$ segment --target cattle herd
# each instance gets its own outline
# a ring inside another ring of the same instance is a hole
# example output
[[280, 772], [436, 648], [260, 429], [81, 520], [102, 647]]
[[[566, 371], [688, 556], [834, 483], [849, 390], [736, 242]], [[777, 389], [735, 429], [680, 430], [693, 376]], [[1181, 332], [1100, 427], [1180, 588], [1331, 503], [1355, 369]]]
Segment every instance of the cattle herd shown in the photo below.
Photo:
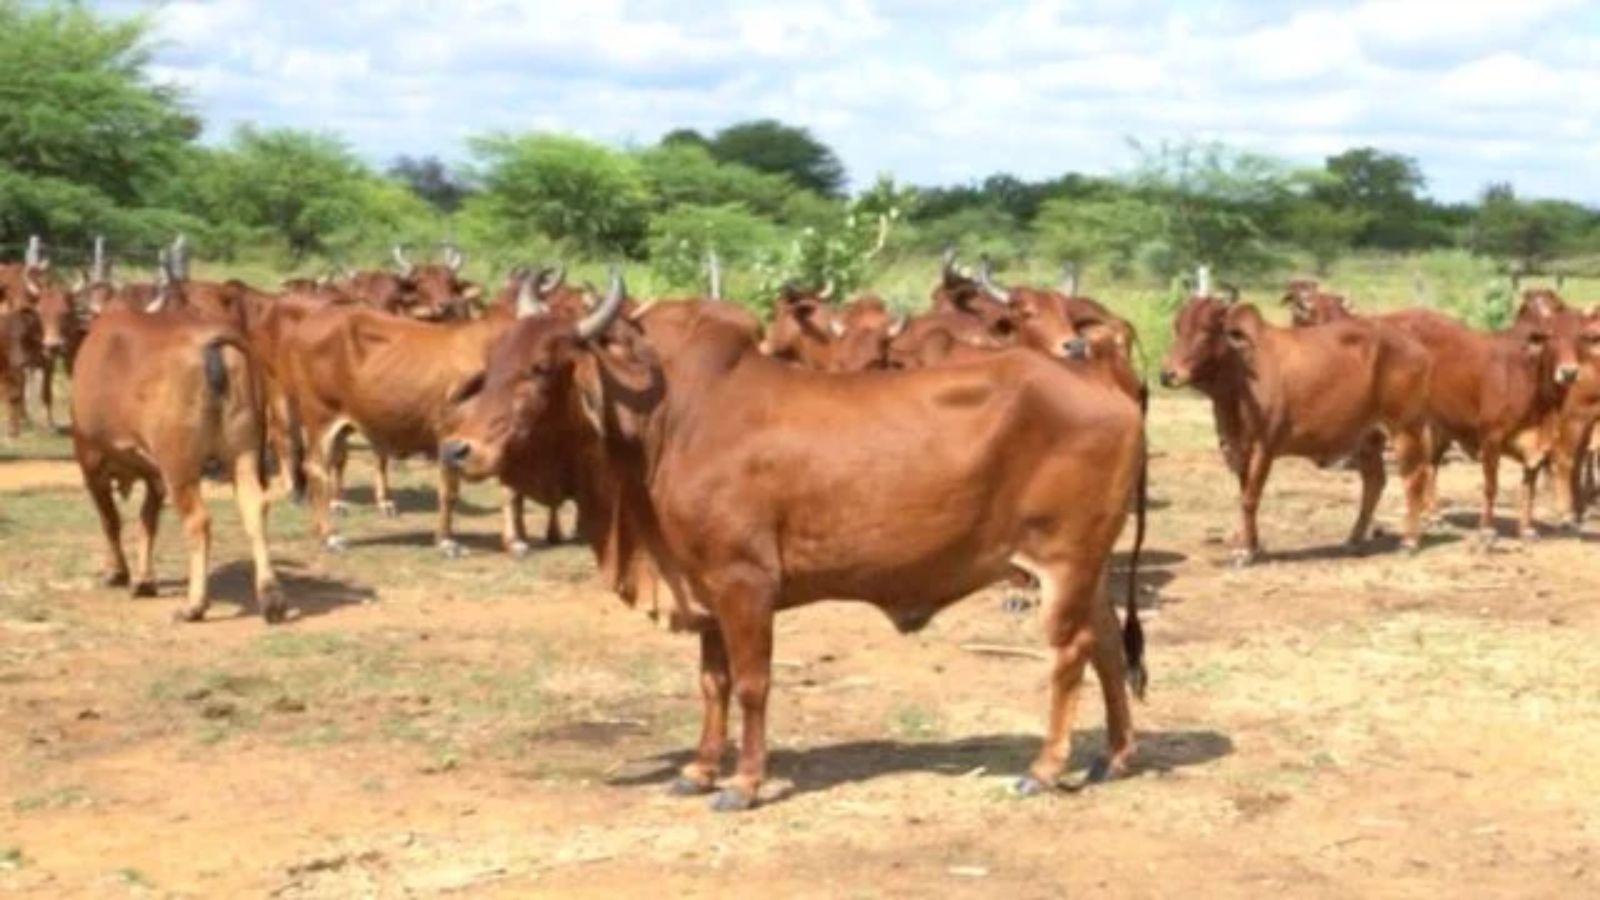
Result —
[[[1105, 700], [1109, 754], [1090, 771], [1097, 779], [1125, 770], [1134, 749], [1130, 694], [1142, 694], [1146, 676], [1135, 586], [1143, 536], [1147, 458], [1140, 338], [1128, 322], [1079, 292], [1072, 271], [1054, 288], [996, 284], [987, 262], [968, 272], [947, 253], [927, 313], [905, 318], [871, 295], [841, 302], [830, 285], [782, 288], [770, 324], [723, 298], [714, 257], [707, 297], [630, 298], [619, 270], [600, 288], [570, 284], [560, 268], [517, 268], [493, 297], [463, 277], [463, 253], [447, 245], [441, 261], [418, 265], [398, 246], [387, 268], [284, 283], [279, 291], [192, 279], [182, 239], [161, 253], [155, 283], [117, 283], [102, 243], [69, 285], [34, 239], [22, 262], [0, 266], [0, 366], [13, 436], [23, 424], [28, 373], [42, 369], [46, 423], [56, 362], [70, 372], [72, 447], [106, 536], [105, 584], [153, 596], [152, 545], [166, 497], [179, 509], [190, 553], [188, 595], [176, 617], [193, 622], [206, 614], [210, 522], [200, 486], [208, 475], [231, 482], [253, 554], [257, 607], [269, 623], [289, 613], [270, 558], [266, 510], [274, 491], [308, 498], [317, 539], [331, 553], [347, 546], [337, 527], [350, 436], [360, 434], [376, 456], [376, 505], [393, 516], [388, 460], [421, 455], [438, 461], [437, 550], [459, 556], [451, 515], [461, 480], [498, 480], [504, 491], [503, 548], [518, 556], [530, 549], [522, 512], [528, 498], [551, 509], [547, 541], [563, 540], [556, 511], [570, 501], [606, 589], [699, 637], [703, 724], [698, 750], [672, 787], [679, 794], [715, 793], [717, 810], [752, 806], [766, 771], [765, 719], [776, 612], [827, 598], [870, 602], [904, 632], [917, 631], [943, 608], [998, 580], [1038, 586], [1052, 662], [1045, 742], [1017, 789], [1031, 795], [1058, 783], [1069, 755], [1072, 721], [1086, 666], [1093, 664]], [[1565, 526], [1576, 526], [1595, 487], [1589, 440], [1600, 411], [1600, 311], [1580, 312], [1550, 290], [1529, 291], [1510, 329], [1480, 332], [1427, 309], [1365, 317], [1312, 282], [1290, 283], [1291, 327], [1279, 327], [1201, 270], [1179, 315], [1161, 382], [1197, 388], [1212, 400], [1222, 455], [1240, 482], [1241, 518], [1233, 559], [1243, 565], [1261, 554], [1256, 512], [1274, 459], [1289, 455], [1358, 469], [1363, 491], [1350, 542], [1368, 541], [1391, 456], [1407, 493], [1402, 546], [1414, 553], [1437, 506], [1434, 471], [1453, 445], [1483, 462], [1482, 528], [1491, 536], [1500, 457], [1510, 455], [1524, 466], [1520, 535], [1534, 538], [1533, 497], [1539, 472], [1551, 472]], [[1112, 554], [1131, 512], [1136, 524], [1122, 623], [1106, 590]], [[117, 500], [144, 483], [135, 565], [125, 559]], [[743, 729], [734, 777], [720, 780], [730, 703], [737, 698]]]

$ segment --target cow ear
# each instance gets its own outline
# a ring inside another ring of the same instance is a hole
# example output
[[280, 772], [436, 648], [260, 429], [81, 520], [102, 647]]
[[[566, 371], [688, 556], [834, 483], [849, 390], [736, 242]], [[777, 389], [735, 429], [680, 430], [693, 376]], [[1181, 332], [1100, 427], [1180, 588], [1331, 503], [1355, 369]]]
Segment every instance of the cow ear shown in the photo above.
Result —
[[1264, 326], [1264, 322], [1259, 312], [1253, 305], [1245, 305], [1230, 307], [1224, 319], [1224, 334], [1229, 346], [1242, 353], [1255, 349]]

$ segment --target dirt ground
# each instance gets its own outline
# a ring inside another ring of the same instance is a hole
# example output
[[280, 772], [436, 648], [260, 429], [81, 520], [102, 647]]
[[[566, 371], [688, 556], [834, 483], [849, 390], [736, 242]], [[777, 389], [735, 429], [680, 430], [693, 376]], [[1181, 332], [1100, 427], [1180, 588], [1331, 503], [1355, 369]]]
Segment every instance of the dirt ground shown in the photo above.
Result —
[[[1008, 790], [1037, 747], [1045, 703], [1045, 662], [963, 650], [971, 642], [1040, 648], [1036, 615], [1006, 613], [999, 590], [970, 599], [914, 637], [901, 637], [869, 607], [827, 603], [780, 618], [771, 719], [773, 781], [755, 812], [727, 817], [664, 790], [697, 735], [696, 649], [593, 587], [588, 551], [562, 546], [517, 562], [494, 552], [495, 490], [470, 489], [461, 523], [473, 555], [446, 562], [429, 547], [432, 494], [424, 464], [403, 472], [400, 520], [373, 514], [364, 460], [352, 464], [351, 552], [335, 558], [317, 552], [301, 508], [274, 508], [275, 548], [296, 613], [287, 625], [269, 629], [244, 605], [250, 578], [227, 493], [215, 492], [218, 603], [204, 625], [168, 624], [182, 590], [182, 536], [169, 514], [159, 560], [163, 596], [145, 601], [95, 586], [101, 538], [62, 437], [33, 437], [0, 453], [0, 893], [33, 897], [710, 896], [734, 887], [763, 896], [1165, 896], [1192, 889], [1206, 896], [1600, 896], [1600, 607], [1597, 534], [1470, 550], [1470, 515], [1439, 531], [1418, 559], [1400, 557], [1391, 538], [1361, 558], [1339, 552], [1359, 492], [1355, 475], [1286, 462], [1275, 475], [1262, 514], [1271, 562], [1239, 573], [1223, 566], [1235, 492], [1215, 450], [1205, 404], [1167, 395], [1154, 404], [1151, 547], [1144, 575], [1152, 693], [1135, 711], [1142, 744], [1131, 778], [1027, 801]], [[1080, 709], [1076, 767], [1086, 765], [1104, 742], [1097, 694]], [[1457, 462], [1445, 472], [1445, 497], [1463, 514], [1475, 507], [1475, 469]], [[1380, 518], [1393, 531], [1399, 492], [1392, 483]]]

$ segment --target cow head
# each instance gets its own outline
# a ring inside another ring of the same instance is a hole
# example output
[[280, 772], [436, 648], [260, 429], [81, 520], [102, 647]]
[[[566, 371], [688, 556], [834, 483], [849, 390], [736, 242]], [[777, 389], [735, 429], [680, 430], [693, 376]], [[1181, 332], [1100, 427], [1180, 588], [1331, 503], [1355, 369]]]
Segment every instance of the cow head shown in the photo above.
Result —
[[[597, 380], [642, 358], [646, 366], [654, 359], [633, 340], [638, 331], [620, 319], [626, 296], [620, 275], [614, 272], [609, 292], [593, 311], [576, 321], [541, 310], [527, 309], [489, 351], [486, 368], [455, 387], [448, 398], [455, 412], [453, 430], [441, 446], [441, 460], [471, 478], [487, 477], [500, 471], [508, 446], [570, 411], [568, 404], [581, 400], [584, 413], [603, 430]], [[641, 379], [635, 368], [621, 376], [622, 382], [639, 387]], [[585, 362], [589, 365], [582, 377], [577, 370]]]
[[827, 368], [830, 362], [832, 345], [837, 336], [843, 333], [844, 322], [832, 305], [833, 286], [830, 282], [815, 290], [803, 290], [791, 282], [782, 286], [774, 308], [773, 319], [760, 349], [769, 356], [819, 369]]
[[41, 366], [45, 358], [42, 335], [43, 331], [39, 315], [31, 305], [11, 305], [10, 312], [0, 305], [0, 355], [12, 365], [20, 368]]
[[1524, 290], [1517, 317], [1519, 321], [1538, 318], [1550, 318], [1566, 312], [1569, 308], [1556, 291], [1547, 287]]
[[572, 321], [578, 320], [591, 311], [593, 295], [588, 289], [567, 284], [565, 266], [539, 268], [518, 267], [510, 273], [493, 307], [501, 315], [509, 314], [513, 317], [520, 318], [536, 314], [552, 313]]
[[881, 298], [869, 294], [857, 298], [838, 311], [834, 318], [832, 352], [827, 369], [836, 372], [854, 372], [888, 367], [889, 348], [892, 341], [903, 332], [907, 319], [902, 315], [898, 316], [891, 313]]
[[1298, 327], [1307, 327], [1352, 317], [1353, 311], [1346, 297], [1321, 291], [1316, 282], [1296, 279], [1290, 282], [1281, 303], [1290, 309], [1292, 323]]
[[974, 275], [968, 275], [955, 266], [954, 250], [946, 249], [940, 280], [931, 294], [934, 311], [959, 313], [976, 317], [996, 338], [1009, 339], [1014, 336], [1018, 326], [1018, 314], [1011, 308], [1012, 293], [993, 282], [990, 261], [985, 257], [980, 263], [979, 271]]
[[1230, 362], [1253, 352], [1262, 328], [1260, 313], [1251, 305], [1237, 303], [1233, 298], [1221, 298], [1197, 292], [1180, 311], [1174, 323], [1174, 341], [1162, 367], [1160, 379], [1164, 386], [1171, 388], [1210, 383]]
[[1576, 381], [1596, 348], [1585, 340], [1591, 334], [1592, 318], [1568, 306], [1555, 291], [1548, 289], [1530, 289], [1524, 293], [1517, 318], [1509, 333], [1521, 339], [1524, 355], [1547, 372], [1558, 386], [1566, 386]]
[[470, 317], [473, 306], [482, 296], [482, 287], [460, 277], [466, 258], [455, 245], [445, 244], [443, 262], [418, 265], [411, 260], [403, 243], [392, 247], [393, 270], [360, 273], [351, 279], [351, 293], [376, 307], [395, 314], [433, 321], [466, 319]]

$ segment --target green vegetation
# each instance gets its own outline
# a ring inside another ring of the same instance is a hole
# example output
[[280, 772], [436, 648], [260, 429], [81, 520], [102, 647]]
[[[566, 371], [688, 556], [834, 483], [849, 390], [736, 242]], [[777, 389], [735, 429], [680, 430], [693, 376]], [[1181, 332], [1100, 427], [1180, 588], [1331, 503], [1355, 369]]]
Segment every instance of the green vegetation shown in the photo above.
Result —
[[[137, 267], [178, 230], [192, 236], [198, 258], [239, 277], [267, 282], [287, 271], [383, 260], [394, 241], [430, 248], [449, 238], [468, 248], [474, 277], [492, 278], [516, 264], [564, 259], [591, 278], [606, 260], [628, 259], [632, 286], [641, 293], [699, 290], [713, 249], [723, 261], [727, 294], [762, 308], [782, 282], [874, 289], [902, 309], [924, 302], [942, 249], [954, 245], [968, 262], [986, 254], [1012, 279], [1054, 281], [1066, 260], [1080, 267], [1086, 287], [1141, 323], [1163, 330], [1176, 280], [1204, 262], [1224, 281], [1269, 290], [1290, 275], [1314, 271], [1363, 304], [1422, 298], [1482, 324], [1502, 323], [1511, 304], [1510, 277], [1600, 270], [1600, 212], [1575, 203], [1523, 198], [1509, 184], [1489, 185], [1475, 204], [1442, 204], [1426, 197], [1426, 177], [1415, 160], [1374, 147], [1351, 148], [1309, 168], [1207, 142], [1130, 144], [1135, 164], [1119, 178], [1070, 173], [1033, 182], [1000, 172], [972, 184], [912, 188], [884, 177], [850, 195], [838, 155], [805, 129], [766, 119], [736, 123], [713, 133], [676, 129], [653, 145], [617, 148], [562, 134], [509, 133], [475, 136], [464, 148], [471, 164], [455, 168], [440, 159], [400, 157], [380, 173], [333, 134], [245, 127], [220, 146], [199, 145], [200, 126], [180, 93], [151, 79], [149, 20], [112, 18], [79, 3], [0, 0], [0, 75], [8, 100], [0, 109], [0, 246], [42, 234], [64, 264], [80, 264], [94, 234], [105, 234], [116, 257]], [[1398, 273], [1375, 295], [1347, 279], [1377, 258]]]

